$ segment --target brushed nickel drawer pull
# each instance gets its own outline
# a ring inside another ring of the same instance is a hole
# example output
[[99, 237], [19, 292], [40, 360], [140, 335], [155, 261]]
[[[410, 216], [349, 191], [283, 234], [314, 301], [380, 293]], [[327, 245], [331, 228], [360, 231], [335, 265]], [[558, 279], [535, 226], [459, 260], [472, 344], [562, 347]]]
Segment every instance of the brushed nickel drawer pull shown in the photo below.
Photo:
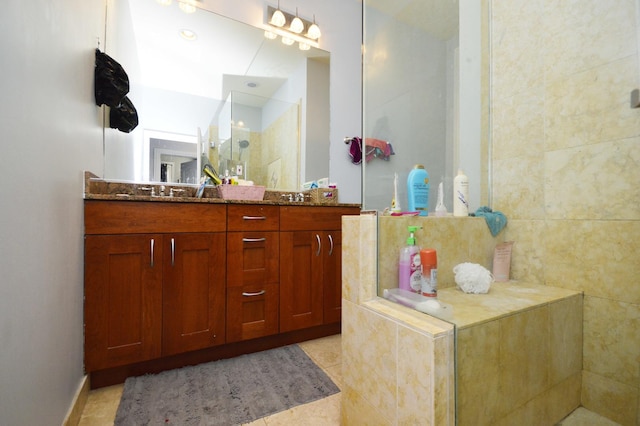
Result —
[[243, 242], [261, 242], [266, 241], [266, 238], [262, 237], [264, 238], [242, 238]]
[[151, 257], [150, 266], [152, 269], [154, 266], [154, 248], [155, 240], [152, 238], [150, 241], [150, 253]]
[[174, 266], [175, 264], [175, 239], [173, 238], [171, 238], [171, 266]]
[[268, 218], [265, 216], [246, 216], [246, 215], [242, 217], [244, 221], [245, 220], [265, 220]]
[[242, 296], [246, 297], [250, 297], [263, 295], [267, 292], [264, 290], [261, 291], [253, 293], [249, 293], [245, 292], [242, 293]]

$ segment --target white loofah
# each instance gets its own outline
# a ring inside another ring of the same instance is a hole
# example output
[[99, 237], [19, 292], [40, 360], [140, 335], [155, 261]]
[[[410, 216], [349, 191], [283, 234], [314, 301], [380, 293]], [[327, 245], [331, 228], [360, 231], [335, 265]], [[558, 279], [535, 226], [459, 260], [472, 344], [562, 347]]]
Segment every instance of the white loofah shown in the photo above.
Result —
[[455, 266], [453, 269], [455, 276], [455, 282], [462, 291], [466, 293], [483, 294], [488, 292], [491, 284], [494, 280], [493, 276], [490, 271], [478, 264], [470, 263], [462, 263]]

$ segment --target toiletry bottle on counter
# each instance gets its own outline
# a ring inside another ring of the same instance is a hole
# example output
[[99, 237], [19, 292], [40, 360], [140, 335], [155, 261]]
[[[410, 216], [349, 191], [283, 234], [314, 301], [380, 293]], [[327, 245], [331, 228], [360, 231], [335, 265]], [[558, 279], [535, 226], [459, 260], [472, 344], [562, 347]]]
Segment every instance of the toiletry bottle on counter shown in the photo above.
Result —
[[421, 283], [420, 252], [420, 247], [416, 245], [415, 234], [416, 230], [422, 228], [418, 226], [408, 226], [408, 230], [410, 234], [407, 240], [407, 245], [401, 249], [400, 253], [398, 269], [399, 273], [399, 281], [398, 285], [400, 289], [420, 293], [421, 289]]
[[453, 209], [453, 215], [456, 217], [463, 217], [468, 216], [469, 212], [468, 200], [469, 194], [469, 182], [467, 177], [462, 170], [458, 170], [458, 175], [454, 179]]
[[408, 204], [408, 211], [418, 211], [420, 216], [428, 216], [428, 204], [430, 184], [429, 183], [429, 176], [423, 165], [417, 163], [409, 174], [407, 182]]
[[420, 249], [421, 266], [422, 272], [422, 281], [421, 292], [423, 296], [437, 298], [437, 254], [435, 249]]

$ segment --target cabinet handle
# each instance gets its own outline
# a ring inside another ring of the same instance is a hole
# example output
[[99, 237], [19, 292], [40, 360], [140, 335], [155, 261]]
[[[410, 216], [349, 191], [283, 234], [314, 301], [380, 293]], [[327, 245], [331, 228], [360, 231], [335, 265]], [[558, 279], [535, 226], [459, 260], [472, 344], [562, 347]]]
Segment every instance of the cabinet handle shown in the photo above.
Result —
[[253, 293], [249, 293], [245, 292], [242, 293], [242, 296], [249, 297], [264, 295], [267, 292], [264, 290], [261, 291]]
[[171, 266], [174, 266], [175, 264], [175, 239], [173, 238], [171, 238]]
[[316, 256], [319, 256], [321, 251], [321, 240], [319, 235], [317, 233], [316, 236], [317, 241], [318, 245], [318, 248], [316, 254]]
[[243, 216], [242, 219], [245, 220], [265, 220], [267, 219], [266, 216]]
[[153, 268], [154, 266], [154, 248], [155, 240], [152, 238], [150, 241], [150, 257], [151, 255], [150, 267]]
[[329, 257], [330, 255], [331, 257], [334, 247], [334, 243], [331, 234], [328, 235], [328, 236], [330, 243]]
[[266, 241], [266, 238], [262, 237], [264, 238], [242, 238], [243, 242], [261, 242]]

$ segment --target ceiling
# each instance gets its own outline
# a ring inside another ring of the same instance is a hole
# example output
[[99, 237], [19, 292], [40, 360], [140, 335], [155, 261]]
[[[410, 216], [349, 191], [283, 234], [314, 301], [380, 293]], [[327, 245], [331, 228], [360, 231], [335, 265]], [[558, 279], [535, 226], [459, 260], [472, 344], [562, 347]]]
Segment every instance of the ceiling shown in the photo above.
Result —
[[[298, 49], [296, 45], [286, 46], [279, 41], [265, 39], [263, 30], [200, 8], [195, 13], [187, 14], [180, 10], [176, 0], [169, 6], [162, 6], [155, 0], [128, 0], [141, 75], [145, 86], [223, 100], [231, 90], [254, 94], [268, 99], [307, 57], [329, 57], [328, 52], [313, 48], [306, 52]], [[179, 35], [184, 28], [196, 33], [197, 39], [189, 42]]]

